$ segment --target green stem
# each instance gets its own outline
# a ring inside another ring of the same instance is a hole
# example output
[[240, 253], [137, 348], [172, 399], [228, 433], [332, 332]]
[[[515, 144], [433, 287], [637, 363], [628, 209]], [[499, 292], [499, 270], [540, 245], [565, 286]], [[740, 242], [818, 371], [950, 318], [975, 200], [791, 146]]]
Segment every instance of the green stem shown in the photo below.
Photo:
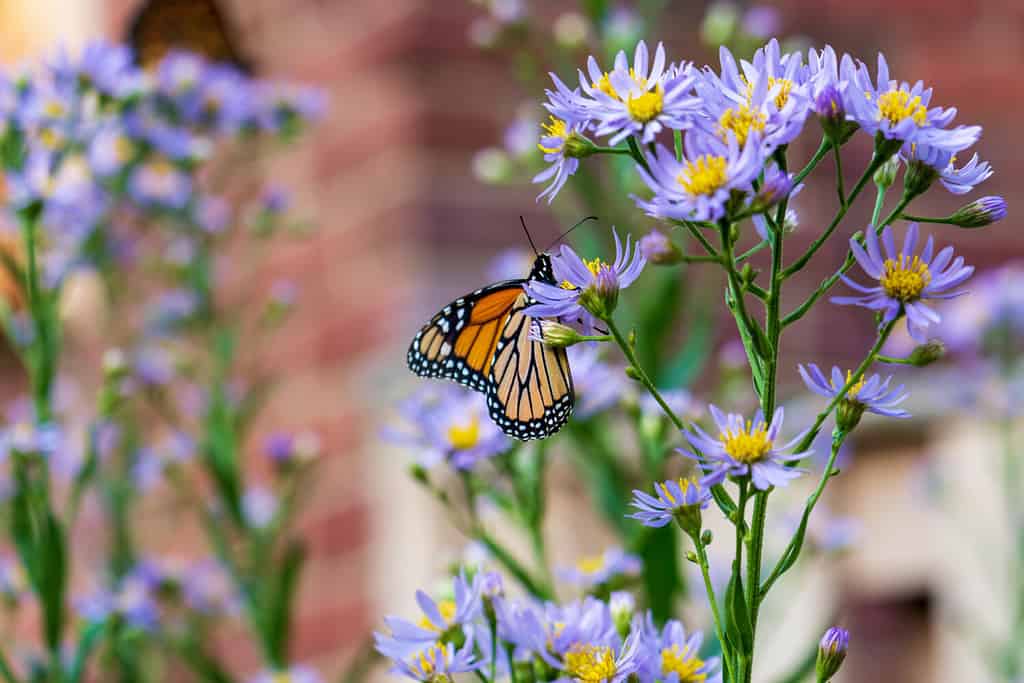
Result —
[[844, 203], [843, 202], [827, 228], [808, 248], [797, 260], [783, 271], [783, 278], [788, 278], [803, 269], [810, 260], [831, 236], [867, 183], [872, 177], [875, 172], [887, 159], [875, 155], [855, 185]]
[[[638, 379], [652, 396], [676, 428], [681, 431], [686, 431], [686, 425], [668, 405], [646, 372], [639, 363], [633, 348], [622, 334], [610, 316], [604, 320], [615, 341], [622, 351]], [[722, 485], [718, 484], [711, 488], [715, 501], [724, 514], [729, 515], [736, 506]]]
[[885, 186], [877, 184], [876, 199], [872, 215], [871, 225], [876, 225], [880, 217], [883, 208], [887, 190]]
[[701, 231], [699, 226], [689, 221], [674, 220], [673, 223], [685, 227], [690, 233], [701, 245], [710, 256], [719, 259], [720, 255], [708, 239], [704, 235]]
[[[698, 560], [698, 566], [700, 567], [706, 592], [711, 609], [717, 638], [722, 646], [726, 642], [721, 613], [710, 575], [710, 567], [706, 549], [701, 540], [699, 532], [691, 535], [695, 547]], [[728, 657], [723, 657], [723, 663], [727, 665], [731, 662]]]
[[599, 154], [604, 154], [623, 155], [632, 156], [631, 150], [627, 147], [608, 147], [595, 145], [593, 149], [594, 153]]
[[793, 182], [794, 186], [802, 182], [807, 175], [813, 171], [818, 164], [829, 152], [831, 145], [827, 137], [823, 137], [821, 141], [819, 147], [806, 166], [794, 177]]
[[627, 142], [630, 154], [639, 165], [641, 165], [649, 175], [651, 171], [646, 158], [640, 149], [635, 136], [631, 136], [627, 138]]
[[840, 207], [844, 206], [848, 203], [846, 197], [844, 189], [844, 181], [841, 157], [840, 147], [838, 142], [834, 142], [832, 146], [835, 163], [836, 183], [836, 188]]
[[[820, 298], [826, 294], [842, 275], [849, 271], [856, 261], [850, 248], [844, 262], [838, 270], [824, 280], [819, 286], [806, 300], [790, 313], [783, 318], [782, 325], [786, 327], [801, 319]], [[904, 196], [883, 223], [874, 223], [877, 235], [881, 233], [886, 225], [903, 210], [910, 200]], [[858, 234], [854, 238], [859, 244], [863, 245], [865, 240], [864, 235]]]

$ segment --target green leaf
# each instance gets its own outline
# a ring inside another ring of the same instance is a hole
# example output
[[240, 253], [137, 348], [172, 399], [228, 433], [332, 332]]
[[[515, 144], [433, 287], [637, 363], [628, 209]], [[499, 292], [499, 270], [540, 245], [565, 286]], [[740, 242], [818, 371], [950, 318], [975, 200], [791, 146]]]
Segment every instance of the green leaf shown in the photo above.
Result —
[[277, 581], [270, 596], [266, 614], [267, 644], [271, 654], [278, 664], [283, 665], [288, 662], [289, 639], [291, 628], [292, 609], [301, 570], [306, 554], [305, 546], [298, 540], [292, 542], [286, 547], [277, 575]]
[[742, 578], [735, 571], [728, 585], [725, 597], [725, 629], [728, 641], [743, 653], [751, 653], [753, 649], [753, 631], [748, 608], [746, 602]]
[[645, 536], [644, 543], [639, 552], [643, 562], [643, 580], [651, 612], [657, 624], [662, 624], [673, 615], [676, 600], [684, 591], [679, 564], [678, 532], [672, 524], [655, 530]]
[[67, 678], [68, 683], [79, 683], [82, 679], [87, 661], [107, 625], [105, 621], [88, 623], [81, 631], [73, 660]]
[[67, 578], [67, 557], [66, 538], [63, 528], [55, 515], [49, 509], [45, 514], [40, 542], [37, 548], [39, 555], [39, 584], [40, 592], [38, 596], [43, 605], [44, 627], [47, 644], [51, 651], [55, 651], [60, 647], [62, 634]]

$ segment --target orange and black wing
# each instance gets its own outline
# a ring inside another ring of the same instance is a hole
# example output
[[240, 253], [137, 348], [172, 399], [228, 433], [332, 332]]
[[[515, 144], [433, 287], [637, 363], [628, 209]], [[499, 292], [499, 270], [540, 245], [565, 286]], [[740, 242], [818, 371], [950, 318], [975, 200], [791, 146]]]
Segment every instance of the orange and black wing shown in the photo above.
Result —
[[491, 418], [505, 433], [520, 440], [541, 439], [556, 433], [567, 421], [574, 407], [574, 388], [568, 360], [565, 348], [556, 348], [531, 338], [530, 333], [533, 320], [522, 311], [530, 302], [525, 293], [520, 293], [514, 303], [496, 346], [490, 371], [490, 381], [487, 387], [487, 402]]
[[420, 331], [412, 341], [407, 356], [408, 367], [418, 376], [451, 379], [483, 393], [487, 391], [492, 361], [501, 336], [515, 304], [524, 293], [522, 287], [525, 280], [509, 280], [480, 289], [454, 301], [439, 312]]
[[176, 49], [198, 53], [211, 61], [230, 63], [246, 73], [252, 72], [252, 65], [239, 50], [238, 39], [230, 19], [215, 0], [145, 0], [130, 23], [127, 39], [135, 50], [140, 64], [145, 67], [152, 66], [161, 60], [170, 51]]

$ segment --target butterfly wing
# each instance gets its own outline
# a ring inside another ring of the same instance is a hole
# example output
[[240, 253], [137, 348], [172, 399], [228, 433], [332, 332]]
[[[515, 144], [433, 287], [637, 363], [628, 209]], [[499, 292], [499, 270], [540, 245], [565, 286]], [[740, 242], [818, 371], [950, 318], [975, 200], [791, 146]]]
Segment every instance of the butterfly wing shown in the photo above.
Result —
[[539, 439], [548, 437], [560, 430], [567, 421], [574, 407], [574, 390], [566, 349], [549, 346], [530, 337], [532, 319], [523, 312], [531, 301], [521, 290], [510, 310], [507, 321], [497, 341], [490, 370], [490, 381], [487, 387], [487, 401], [491, 419], [507, 434], [521, 440]]
[[237, 48], [237, 37], [230, 22], [215, 0], [147, 0], [139, 9], [129, 26], [127, 39], [138, 55], [140, 64], [147, 68], [160, 61], [170, 50], [179, 49], [198, 53], [211, 61], [230, 63], [246, 73], [251, 72], [251, 64]]
[[426, 377], [451, 379], [480, 392], [487, 392], [492, 361], [500, 336], [505, 328], [513, 308], [523, 292], [522, 286], [525, 280], [507, 280], [478, 290], [454, 301], [436, 314], [420, 331], [412, 341], [407, 356], [408, 366], [415, 374]]

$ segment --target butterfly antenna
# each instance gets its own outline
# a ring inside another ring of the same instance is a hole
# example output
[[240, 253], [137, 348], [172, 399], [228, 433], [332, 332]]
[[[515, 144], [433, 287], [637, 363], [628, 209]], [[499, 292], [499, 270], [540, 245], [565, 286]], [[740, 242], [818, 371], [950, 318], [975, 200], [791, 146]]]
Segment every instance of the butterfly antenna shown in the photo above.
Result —
[[587, 216], [580, 220], [575, 224], [564, 232], [559, 235], [545, 250], [546, 251], [566, 237], [570, 233], [585, 222], [592, 220], [599, 220], [598, 216]]
[[524, 217], [521, 214], [520, 218], [521, 224], [526, 235], [529, 243], [534, 252], [535, 256], [539, 256], [539, 254], [534, 243], [530, 234], [526, 226]]

